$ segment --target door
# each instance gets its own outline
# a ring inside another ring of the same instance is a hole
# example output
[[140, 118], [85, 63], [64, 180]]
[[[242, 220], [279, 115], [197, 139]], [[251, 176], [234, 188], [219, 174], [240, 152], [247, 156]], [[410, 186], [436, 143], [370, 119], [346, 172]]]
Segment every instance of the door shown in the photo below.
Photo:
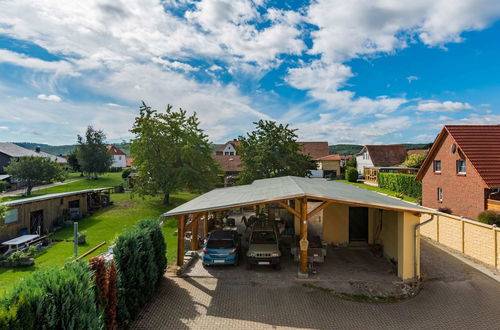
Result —
[[31, 212], [30, 217], [30, 234], [37, 234], [41, 235], [43, 231], [43, 210], [39, 210], [37, 211]]
[[349, 241], [351, 242], [368, 241], [368, 208], [364, 207], [349, 207]]

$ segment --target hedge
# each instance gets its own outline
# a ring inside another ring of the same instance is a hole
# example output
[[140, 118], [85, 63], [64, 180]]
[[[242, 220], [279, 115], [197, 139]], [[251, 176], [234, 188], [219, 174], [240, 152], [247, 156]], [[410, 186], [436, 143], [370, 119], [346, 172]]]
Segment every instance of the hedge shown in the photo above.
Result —
[[142, 307], [151, 297], [158, 281], [163, 275], [166, 265], [166, 248], [162, 231], [158, 221], [156, 220], [143, 220], [133, 227], [124, 232], [117, 240], [113, 251], [119, 278], [117, 282], [118, 296], [117, 319], [119, 326], [126, 327], [129, 321], [134, 319], [137, 315]]
[[357, 182], [358, 177], [358, 173], [357, 169], [352, 167], [348, 167], [346, 170], [345, 177], [346, 175], [346, 180], [350, 182]]
[[104, 325], [102, 315], [103, 311], [96, 306], [93, 273], [89, 271], [89, 267], [82, 262], [68, 263], [63, 268], [57, 267], [51, 267], [37, 271], [17, 284], [13, 288], [0, 303], [0, 329], [102, 329]]
[[381, 188], [385, 188], [420, 200], [422, 193], [422, 185], [420, 181], [415, 180], [415, 175], [406, 174], [388, 173], [384, 173], [378, 172], [378, 186]]

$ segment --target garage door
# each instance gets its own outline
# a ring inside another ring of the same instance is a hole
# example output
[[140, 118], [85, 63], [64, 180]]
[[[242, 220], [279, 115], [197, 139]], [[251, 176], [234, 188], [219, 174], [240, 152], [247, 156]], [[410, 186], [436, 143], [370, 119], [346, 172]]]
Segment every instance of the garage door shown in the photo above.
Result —
[[362, 207], [349, 207], [349, 242], [364, 241], [368, 241], [368, 208]]

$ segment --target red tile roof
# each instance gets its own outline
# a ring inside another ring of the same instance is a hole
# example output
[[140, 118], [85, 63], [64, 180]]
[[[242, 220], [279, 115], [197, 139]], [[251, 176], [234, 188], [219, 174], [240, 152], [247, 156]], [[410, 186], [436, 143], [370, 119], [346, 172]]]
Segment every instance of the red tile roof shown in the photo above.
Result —
[[214, 154], [212, 156], [215, 161], [219, 163], [221, 167], [224, 172], [241, 172], [243, 169], [241, 165], [241, 161], [240, 156], [236, 155], [232, 156], [226, 155]]
[[420, 153], [427, 154], [429, 151], [429, 149], [418, 149], [416, 150], [409, 150], [407, 151], [407, 155], [417, 154]]
[[217, 152], [223, 152], [225, 148], [228, 145], [226, 144], [231, 144], [235, 149], [238, 145], [239, 147], [240, 141], [236, 140], [232, 140], [227, 142], [223, 145], [217, 149]]
[[328, 142], [296, 142], [301, 145], [301, 152], [306, 155], [308, 154], [310, 155], [312, 159], [317, 159], [328, 155], [329, 153]]
[[127, 155], [124, 152], [113, 145], [107, 145], [108, 154], [109, 152], [112, 155]]
[[329, 155], [315, 159], [315, 160], [319, 161], [324, 160], [326, 161], [331, 160], [340, 160], [344, 159], [343, 156], [336, 154], [331, 154], [333, 155]]
[[466, 157], [468, 158], [474, 167], [485, 182], [488, 187], [493, 188], [500, 187], [500, 125], [447, 125], [442, 129], [447, 131], [453, 138]]
[[363, 150], [368, 150], [369, 155], [372, 162], [375, 167], [386, 167], [391, 166], [398, 165], [405, 161], [407, 154], [405, 149], [403, 145], [365, 145], [358, 155], [365, 151]]

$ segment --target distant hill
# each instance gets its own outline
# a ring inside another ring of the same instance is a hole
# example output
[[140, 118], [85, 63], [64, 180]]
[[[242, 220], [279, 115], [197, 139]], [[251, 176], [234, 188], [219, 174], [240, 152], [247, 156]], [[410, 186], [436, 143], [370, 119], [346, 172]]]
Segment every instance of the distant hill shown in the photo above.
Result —
[[[359, 152], [363, 147], [363, 145], [351, 144], [337, 144], [335, 145], [331, 145], [329, 146], [329, 150], [330, 154], [351, 155], [353, 155]], [[432, 144], [433, 143], [428, 143], [426, 144], [402, 144], [405, 148], [406, 150], [429, 149]]]
[[[14, 142], [15, 144], [27, 149], [34, 150], [39, 146], [41, 151], [54, 155], [66, 155], [75, 149], [78, 145], [66, 145], [54, 146], [46, 144], [35, 143], [25, 142]], [[112, 144], [123, 151], [128, 155], [129, 151], [130, 143], [118, 144]]]

